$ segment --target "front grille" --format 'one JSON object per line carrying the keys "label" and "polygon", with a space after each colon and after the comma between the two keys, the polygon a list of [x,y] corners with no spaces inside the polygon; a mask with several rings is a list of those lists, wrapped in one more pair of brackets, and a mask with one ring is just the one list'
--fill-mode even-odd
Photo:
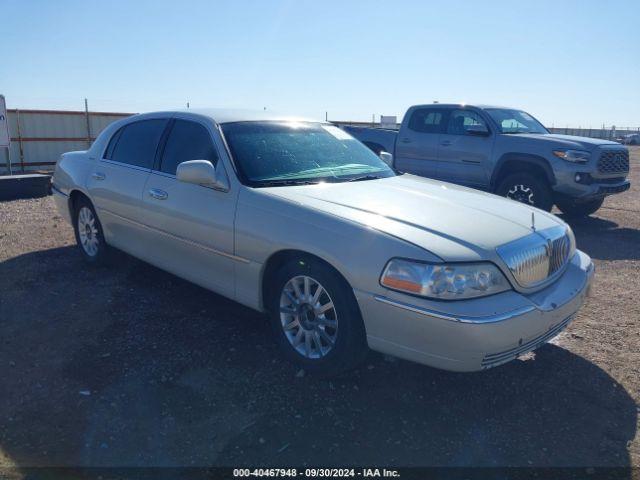
{"label": "front grille", "polygon": [[497,366],[505,363],[518,357],[519,356],[534,350],[554,337],[562,331],[571,321],[573,317],[573,314],[543,334],[517,347],[501,352],[485,355],[481,362],[481,367],[485,369]]}
{"label": "front grille", "polygon": [[628,173],[629,169],[629,154],[627,150],[606,150],[602,152],[598,161],[598,171],[605,174],[620,173]]}
{"label": "front grille", "polygon": [[507,265],[520,286],[527,288],[535,287],[544,283],[557,274],[567,263],[572,252],[572,242],[565,227],[560,226],[535,232],[527,236],[497,248],[497,252]]}

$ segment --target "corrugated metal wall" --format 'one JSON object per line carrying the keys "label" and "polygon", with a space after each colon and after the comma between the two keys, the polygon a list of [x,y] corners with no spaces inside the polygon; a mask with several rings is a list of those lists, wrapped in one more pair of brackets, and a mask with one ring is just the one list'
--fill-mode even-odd
{"label": "corrugated metal wall", "polygon": [[[11,139],[10,156],[13,173],[40,171],[51,171],[61,154],[69,151],[86,149],[101,131],[112,122],[130,115],[129,113],[101,112],[64,111],[32,110],[14,110],[8,109],[9,132]],[[7,174],[6,157],[0,156],[0,173]]]}

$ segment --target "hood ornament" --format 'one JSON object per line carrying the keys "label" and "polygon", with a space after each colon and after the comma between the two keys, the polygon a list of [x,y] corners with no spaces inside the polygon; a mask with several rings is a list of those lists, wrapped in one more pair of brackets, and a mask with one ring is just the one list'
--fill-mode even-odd
{"label": "hood ornament", "polygon": [[533,211],[531,213],[531,229],[534,233],[536,231],[535,222],[535,215]]}

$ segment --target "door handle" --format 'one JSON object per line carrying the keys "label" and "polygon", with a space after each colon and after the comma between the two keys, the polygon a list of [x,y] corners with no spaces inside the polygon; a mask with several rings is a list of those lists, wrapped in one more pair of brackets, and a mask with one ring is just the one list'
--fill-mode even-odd
{"label": "door handle", "polygon": [[441,141],[441,146],[449,146],[451,145],[451,141],[446,140],[442,142]]}
{"label": "door handle", "polygon": [[95,172],[92,174],[92,178],[100,181],[105,179],[106,177],[104,173],[99,172]]}
{"label": "door handle", "polygon": [[168,193],[162,190],[153,188],[148,191],[150,196],[156,199],[160,200],[164,200],[168,198]]}
{"label": "door handle", "polygon": [[412,140],[409,138],[402,138],[401,141],[403,143],[411,143]]}

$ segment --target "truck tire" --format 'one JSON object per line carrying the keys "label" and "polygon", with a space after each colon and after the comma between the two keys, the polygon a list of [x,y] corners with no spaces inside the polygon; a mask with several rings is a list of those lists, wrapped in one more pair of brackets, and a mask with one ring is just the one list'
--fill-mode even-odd
{"label": "truck tire", "polygon": [[594,213],[603,205],[604,197],[586,202],[578,203],[571,200],[567,200],[557,201],[558,208],[568,217],[585,217]]}
{"label": "truck tire", "polygon": [[496,191],[497,194],[541,209],[549,212],[553,206],[553,201],[552,192],[549,186],[545,180],[541,180],[529,173],[515,173],[508,176],[501,181]]}
{"label": "truck tire", "polygon": [[271,326],[277,343],[286,358],[308,372],[323,375],[334,375],[354,367],[364,359],[368,351],[364,324],[352,289],[345,280],[329,267],[312,258],[303,256],[289,261],[282,265],[271,280],[273,287],[266,300]]}

